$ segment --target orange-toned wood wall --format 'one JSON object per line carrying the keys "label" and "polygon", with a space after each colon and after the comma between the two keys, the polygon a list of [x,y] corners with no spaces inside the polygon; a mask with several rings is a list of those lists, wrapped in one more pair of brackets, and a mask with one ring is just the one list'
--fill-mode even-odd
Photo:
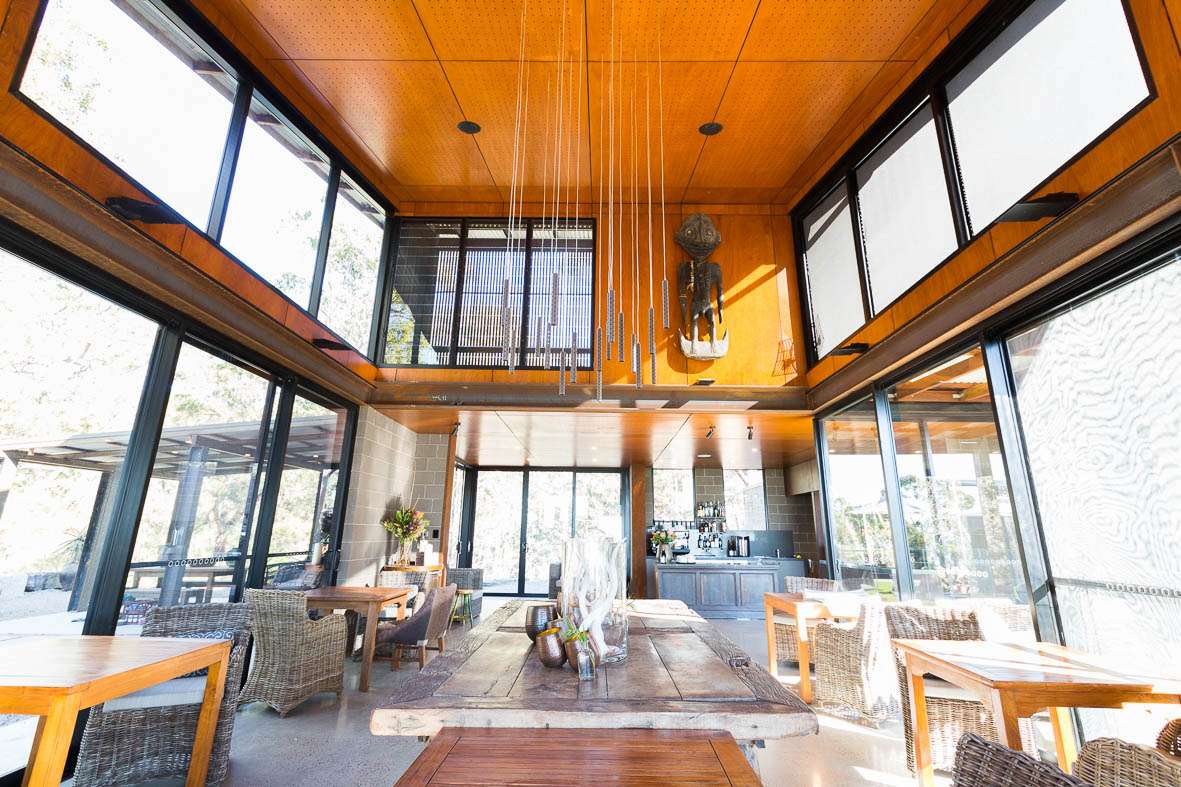
{"label": "orange-toned wood wall", "polygon": [[[1181,132],[1181,10],[1181,0],[1128,0],[1156,91],[1156,97],[1048,183],[1035,196],[1056,192],[1076,192],[1084,199]],[[849,340],[875,344],[918,317],[932,305],[954,293],[956,288],[992,264],[1003,264],[1004,255],[1051,222],[1045,221],[1000,224],[980,235],[915,288],[880,313]],[[826,159],[827,165],[800,179],[798,189],[790,198],[796,202],[818,181],[858,137],[851,133],[841,145],[821,144],[833,151]],[[807,385],[814,386],[842,367],[855,362],[855,357],[828,357],[806,372]],[[884,111],[892,99],[888,97],[859,119],[848,121],[847,129],[860,133]],[[920,57],[919,62],[929,62],[936,53],[933,49]],[[889,94],[895,96],[906,86],[900,82]]]}
{"label": "orange-toned wood wall", "polygon": [[[656,309],[657,383],[664,385],[691,384],[702,378],[712,378],[720,385],[778,386],[791,383],[802,373],[801,332],[794,265],[789,265],[792,245],[787,217],[774,215],[768,205],[686,205],[667,206],[664,224],[671,311],[670,330],[663,330],[660,315],[662,278],[659,206],[654,207],[652,244],[654,260],[652,299]],[[672,238],[684,217],[696,211],[709,215],[719,229],[723,242],[712,257],[722,268],[724,288],[724,327],[730,336],[727,356],[712,362],[688,360],[682,353],[675,332],[681,321],[676,294],[676,267],[688,258]],[[616,290],[626,316],[629,342],[635,313],[641,318],[636,333],[644,349],[645,382],[651,381],[647,349],[647,326],[649,301],[647,203],[639,205],[640,280],[638,288],[633,285],[631,269],[632,235],[631,205],[623,206],[622,242],[626,286],[619,288],[619,262],[615,263]],[[379,370],[379,380],[400,381],[527,382],[554,382],[556,372],[536,371],[460,370],[403,368]],[[506,216],[508,206],[498,203],[416,203],[413,211],[422,216]],[[599,325],[604,323],[609,279],[606,218],[599,222],[596,294]],[[612,360],[604,362],[604,384],[631,382],[629,365],[612,352]],[[598,204],[580,205],[579,215],[597,218]],[[541,206],[528,205],[523,213],[538,216]]]}

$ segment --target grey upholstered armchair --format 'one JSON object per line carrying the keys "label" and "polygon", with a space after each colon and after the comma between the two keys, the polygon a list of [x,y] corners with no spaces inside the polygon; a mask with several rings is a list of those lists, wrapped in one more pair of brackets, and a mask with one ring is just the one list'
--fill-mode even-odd
{"label": "grey upholstered armchair", "polygon": [[391,669],[398,669],[403,648],[418,648],[420,669],[426,666],[426,643],[436,641],[441,653],[445,645],[445,636],[449,626],[457,587],[453,583],[445,587],[432,589],[427,595],[426,599],[409,619],[396,624],[384,623],[379,626],[376,636],[378,652],[392,652]]}
{"label": "grey upholstered armchair", "polygon": [[[207,677],[204,673],[174,679],[91,708],[82,738],[73,784],[78,785],[120,785],[170,777],[183,777],[187,771]],[[247,605],[219,603],[150,608],[147,612],[141,637],[232,638],[232,644],[206,784],[217,784],[226,779],[242,670],[251,636],[251,611]]]}

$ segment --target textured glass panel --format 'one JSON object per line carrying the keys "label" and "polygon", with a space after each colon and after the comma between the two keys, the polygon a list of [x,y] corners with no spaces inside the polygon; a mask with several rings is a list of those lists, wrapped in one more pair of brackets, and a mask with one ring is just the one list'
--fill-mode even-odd
{"label": "textured glass panel", "polygon": [[999,441],[980,349],[976,347],[919,373],[889,390],[901,494],[916,594],[925,600],[997,598],[1027,605],[1028,600],[1005,473],[999,455]]}
{"label": "textured glass panel", "polygon": [[1037,0],[948,83],[949,109],[972,228],[979,232],[1087,145],[1149,94],[1121,0]]}
{"label": "textured glass panel", "polygon": [[767,530],[766,506],[763,475],[763,470],[742,470],[724,469],[723,474],[723,487],[725,500],[726,526],[728,530]]}
{"label": "textured glass panel", "polygon": [[308,306],[326,195],[329,164],[326,157],[316,149],[271,107],[256,96],[252,101],[235,172],[221,244],[242,262],[302,307]]}
{"label": "textured glass panel", "polygon": [[213,58],[147,1],[137,0],[116,3],[105,0],[52,0],[47,5],[19,90],[200,229],[206,227],[231,113],[236,80],[222,70]]}
{"label": "textured glass panel", "polygon": [[385,362],[391,364],[445,365],[449,362],[462,225],[458,220],[445,221],[402,221],[393,275],[394,280],[386,339]]}
{"label": "textured glass panel", "polygon": [[335,202],[318,319],[363,353],[367,355],[385,224],[385,212],[346,176],[342,174]]}
{"label": "textured glass panel", "polygon": [[864,250],[875,311],[881,311],[956,249],[957,243],[933,115],[929,106],[924,106],[861,165],[856,173]]}
{"label": "textured glass panel", "polygon": [[827,449],[827,490],[830,509],[828,520],[833,529],[834,559],[842,580],[847,587],[854,588],[875,584],[877,580],[894,582],[894,552],[888,507],[886,502],[883,470],[873,400],[867,399],[825,420],[824,427]]}
{"label": "textured glass panel", "polygon": [[[1146,596],[1181,596],[1181,443],[1177,431],[1181,410],[1181,263],[1174,261],[1008,340],[1017,396],[1052,574],[1060,588],[1106,588],[1103,606],[1114,611],[1106,615],[1082,602],[1063,620],[1067,644],[1091,652],[1110,655],[1132,669],[1181,675],[1176,659],[1161,656],[1181,652],[1181,626],[1161,624],[1156,613],[1131,614],[1163,602]],[[1088,738],[1102,732],[1087,728]]]}
{"label": "textured glass panel", "polygon": [[814,347],[817,356],[824,356],[864,324],[860,277],[858,269],[850,211],[845,190],[842,185],[803,221],[804,241],[804,267],[811,313]]}

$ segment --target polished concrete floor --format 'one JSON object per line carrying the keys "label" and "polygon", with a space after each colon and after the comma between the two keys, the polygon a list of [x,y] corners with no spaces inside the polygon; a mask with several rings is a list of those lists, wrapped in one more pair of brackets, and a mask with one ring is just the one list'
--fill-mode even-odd
{"label": "polished concrete floor", "polygon": [[[393,673],[387,661],[374,664],[369,693],[356,691],[358,664],[349,661],[346,668],[346,690],[339,704],[333,694],[318,695],[282,718],[258,702],[240,710],[235,729],[228,785],[256,787],[263,785],[392,785],[426,745],[414,738],[378,737],[369,733],[369,714],[398,683],[415,679],[416,664]],[[913,785],[915,780],[907,773],[900,724],[875,730],[819,713],[820,735],[769,742],[757,755],[762,778],[768,787],[840,787],[846,785]],[[762,620],[714,620],[723,632],[765,665],[767,649]],[[795,682],[793,670],[781,669],[782,678],[789,687]],[[463,636],[457,629],[451,636]]]}

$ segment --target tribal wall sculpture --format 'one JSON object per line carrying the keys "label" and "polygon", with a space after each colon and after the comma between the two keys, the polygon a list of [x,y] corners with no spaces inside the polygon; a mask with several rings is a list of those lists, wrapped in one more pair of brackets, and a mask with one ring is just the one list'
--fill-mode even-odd
{"label": "tribal wall sculpture", "polygon": [[[728,333],[723,330],[720,338],[717,333],[722,330],[723,312],[723,294],[722,273],[719,265],[708,259],[721,242],[720,234],[710,217],[699,212],[687,216],[674,236],[677,242],[691,258],[678,267],[678,292],[682,315],[682,328],[679,334],[681,349],[686,357],[699,360],[712,360],[723,357],[728,349]],[[699,339],[699,322],[705,319],[709,335],[709,341]],[[716,315],[711,300],[711,293],[716,290]]]}

